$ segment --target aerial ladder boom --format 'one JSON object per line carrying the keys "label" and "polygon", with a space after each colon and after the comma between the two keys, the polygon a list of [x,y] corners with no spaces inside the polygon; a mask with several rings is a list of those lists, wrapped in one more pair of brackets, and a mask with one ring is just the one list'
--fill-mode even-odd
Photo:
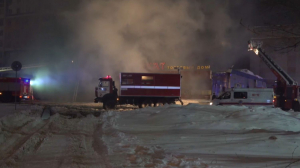
{"label": "aerial ladder boom", "polygon": [[274,74],[277,78],[277,84],[275,89],[274,87],[274,91],[276,95],[274,98],[275,102],[274,103],[276,107],[280,107],[283,109],[294,109],[295,111],[299,111],[300,107],[298,99],[298,90],[299,88],[297,82],[289,75],[278,65],[276,64],[272,58],[265,54],[261,48],[262,44],[262,42],[249,41],[248,44],[248,51],[253,50],[262,60]]}
{"label": "aerial ladder boom", "polygon": [[294,81],[292,77],[287,74],[281,67],[274,62],[272,58],[271,58],[262,51],[261,47],[262,43],[261,42],[249,41],[248,48],[249,51],[252,50],[258,55],[271,70],[275,75],[276,77],[280,79],[288,85],[297,85],[297,82]]}

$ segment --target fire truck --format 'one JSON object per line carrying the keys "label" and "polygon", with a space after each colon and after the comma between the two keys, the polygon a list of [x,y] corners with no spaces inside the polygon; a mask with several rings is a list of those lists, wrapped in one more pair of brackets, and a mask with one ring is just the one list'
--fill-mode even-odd
{"label": "fire truck", "polygon": [[295,111],[300,111],[300,105],[298,95],[299,97],[299,87],[296,81],[285,72],[280,66],[276,64],[272,58],[265,54],[261,48],[262,44],[262,42],[256,41],[249,41],[248,44],[248,51],[253,50],[257,56],[258,55],[273,73],[277,78],[276,84],[274,86],[274,91],[275,95],[273,101],[274,101],[274,105],[275,107],[279,107],[284,110],[288,110],[292,109]]}
{"label": "fire truck", "polygon": [[30,79],[28,78],[18,78],[4,77],[0,77],[0,101],[3,102],[10,102],[16,99],[15,98],[16,96],[17,100],[17,101],[26,100],[31,100],[33,99],[32,92],[30,85]]}
{"label": "fire truck", "polygon": [[181,96],[181,74],[172,74],[150,73],[120,73],[120,79],[119,96],[118,94],[118,90],[115,86],[115,83],[110,75],[103,78],[99,78],[100,81],[98,86],[95,89],[95,96],[94,103],[103,102],[103,109],[113,109],[116,105],[129,104],[138,106],[141,108],[148,106],[155,106],[167,104],[173,104],[177,101],[179,101],[183,104],[180,98]]}

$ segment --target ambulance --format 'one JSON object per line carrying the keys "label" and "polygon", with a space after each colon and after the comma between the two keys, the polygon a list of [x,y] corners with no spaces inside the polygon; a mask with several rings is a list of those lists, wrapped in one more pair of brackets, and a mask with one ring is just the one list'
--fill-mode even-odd
{"label": "ambulance", "polygon": [[270,106],[274,107],[274,92],[272,88],[233,88],[224,92],[219,96],[211,101],[209,105],[237,105],[254,106],[258,105],[263,106]]}

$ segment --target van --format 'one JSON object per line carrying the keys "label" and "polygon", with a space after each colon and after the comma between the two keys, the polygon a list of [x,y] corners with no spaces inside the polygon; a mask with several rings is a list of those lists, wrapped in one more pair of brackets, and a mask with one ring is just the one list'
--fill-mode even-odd
{"label": "van", "polygon": [[233,88],[229,90],[228,90],[221,94],[221,95],[210,102],[210,105],[243,105],[250,106],[254,105],[269,106],[274,106],[274,92],[272,88]]}

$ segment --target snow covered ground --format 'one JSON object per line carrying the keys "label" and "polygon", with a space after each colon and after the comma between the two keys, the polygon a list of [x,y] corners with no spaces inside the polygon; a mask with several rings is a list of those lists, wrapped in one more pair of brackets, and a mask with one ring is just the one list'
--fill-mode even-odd
{"label": "snow covered ground", "polygon": [[17,104],[16,109],[15,111],[15,105],[11,103],[0,103],[0,118],[10,114],[13,114],[14,112],[23,110],[28,108],[31,106],[28,104]]}
{"label": "snow covered ground", "polygon": [[49,120],[42,120],[40,116],[44,107],[40,105],[32,105],[25,109],[0,118],[0,167],[16,168],[21,167],[124,167],[171,167],[236,168],[248,167],[252,168],[269,167],[273,168],[295,168],[300,167],[300,151],[298,147],[300,143],[300,113],[286,112],[276,108],[257,107],[253,108],[242,106],[210,106],[193,103],[184,106],[176,105],[170,105],[131,110],[124,108],[117,111],[104,111],[95,107],[77,108],[60,105],[51,107],[54,114]]}

